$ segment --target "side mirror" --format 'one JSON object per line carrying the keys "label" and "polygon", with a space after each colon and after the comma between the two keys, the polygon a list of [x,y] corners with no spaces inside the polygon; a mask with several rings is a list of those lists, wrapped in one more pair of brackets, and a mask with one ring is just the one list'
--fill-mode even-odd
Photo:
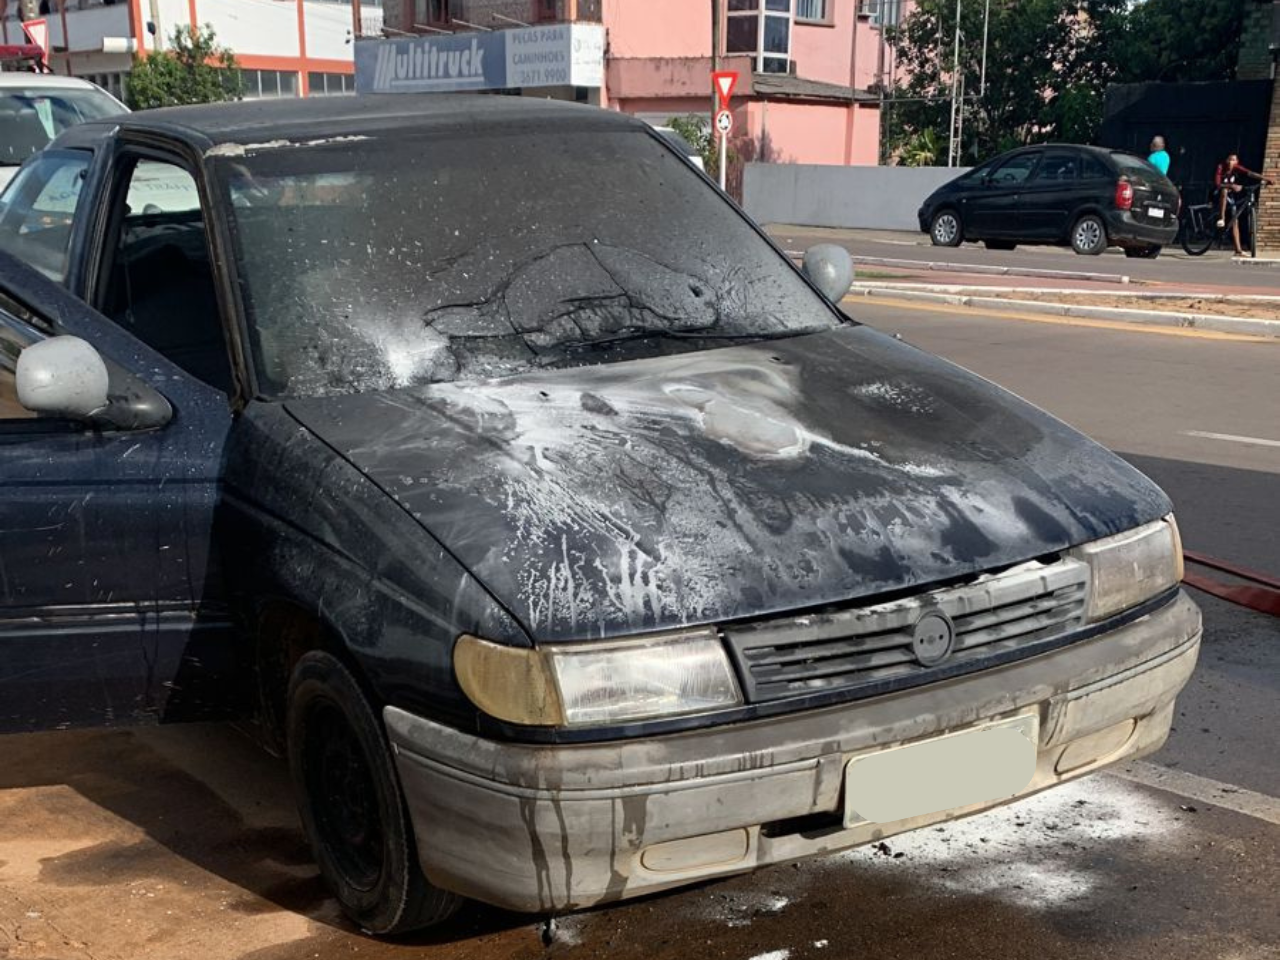
{"label": "side mirror", "polygon": [[803,272],[821,291],[833,303],[838,304],[850,290],[855,276],[852,257],[844,247],[834,244],[819,244],[810,248],[805,252],[803,260]]}
{"label": "side mirror", "polygon": [[27,346],[18,357],[15,374],[18,401],[27,409],[42,415],[72,419],[111,429],[133,430],[158,428],[172,418],[172,408],[162,395],[129,374],[107,363],[91,344],[75,336],[56,336]]}

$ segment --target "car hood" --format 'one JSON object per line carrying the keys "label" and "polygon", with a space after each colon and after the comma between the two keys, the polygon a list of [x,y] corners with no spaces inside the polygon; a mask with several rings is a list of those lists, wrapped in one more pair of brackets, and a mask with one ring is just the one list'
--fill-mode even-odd
{"label": "car hood", "polygon": [[1163,493],[1125,462],[1047,415],[972,374],[865,327],[846,327],[796,339],[526,375],[491,382],[437,385],[384,393],[289,401],[288,411],[394,498],[467,567],[539,642],[606,637],[820,606],[969,575],[1035,558],[1157,518],[1171,509]]}

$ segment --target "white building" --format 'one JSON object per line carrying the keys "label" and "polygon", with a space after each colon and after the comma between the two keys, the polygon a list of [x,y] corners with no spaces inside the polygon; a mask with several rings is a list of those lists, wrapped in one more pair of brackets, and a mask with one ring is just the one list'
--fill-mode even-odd
{"label": "white building", "polygon": [[242,68],[247,98],[354,93],[354,37],[360,34],[379,36],[382,28],[381,0],[0,0],[0,43],[24,43],[21,19],[43,18],[48,24],[52,71],[91,79],[121,97],[124,78],[130,69],[134,50],[163,50],[176,26],[212,24],[219,42],[233,50]]}

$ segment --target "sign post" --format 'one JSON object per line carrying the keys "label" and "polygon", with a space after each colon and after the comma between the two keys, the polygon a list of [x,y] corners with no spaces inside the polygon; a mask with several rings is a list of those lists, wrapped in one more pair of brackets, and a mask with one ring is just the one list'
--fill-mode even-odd
{"label": "sign post", "polygon": [[733,116],[730,110],[730,100],[738,79],[737,71],[718,71],[711,74],[718,100],[718,109],[715,116],[715,127],[719,135],[719,184],[722,191],[726,189],[727,148],[728,137],[733,128]]}

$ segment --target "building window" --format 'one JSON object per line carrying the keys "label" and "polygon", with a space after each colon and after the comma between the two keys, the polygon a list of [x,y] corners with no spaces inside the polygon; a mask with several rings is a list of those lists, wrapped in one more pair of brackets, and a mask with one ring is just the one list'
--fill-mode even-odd
{"label": "building window", "polygon": [[125,100],[125,85],[127,81],[127,72],[113,72],[111,73],[79,74],[77,75],[96,84],[120,100]]}
{"label": "building window", "polygon": [[725,37],[727,53],[749,53],[757,56],[756,71],[763,73],[785,73],[789,71],[793,12],[793,0],[727,0]]}
{"label": "building window", "polygon": [[240,73],[242,82],[243,95],[245,99],[256,99],[294,97],[298,96],[298,74],[290,71],[281,71],[242,69]]}
{"label": "building window", "polygon": [[558,19],[557,0],[534,0],[534,21],[554,21]]}
{"label": "building window", "polygon": [[337,73],[309,72],[308,77],[309,96],[329,96],[349,94],[355,94],[354,75]]}
{"label": "building window", "polygon": [[869,18],[874,27],[897,27],[902,20],[904,0],[858,0],[858,15]]}
{"label": "building window", "polygon": [[416,0],[414,8],[416,16],[415,23],[430,26],[448,24],[451,20],[449,0]]}
{"label": "building window", "polygon": [[795,17],[798,22],[806,22],[826,24],[831,23],[830,10],[832,0],[796,0],[796,6]]}

